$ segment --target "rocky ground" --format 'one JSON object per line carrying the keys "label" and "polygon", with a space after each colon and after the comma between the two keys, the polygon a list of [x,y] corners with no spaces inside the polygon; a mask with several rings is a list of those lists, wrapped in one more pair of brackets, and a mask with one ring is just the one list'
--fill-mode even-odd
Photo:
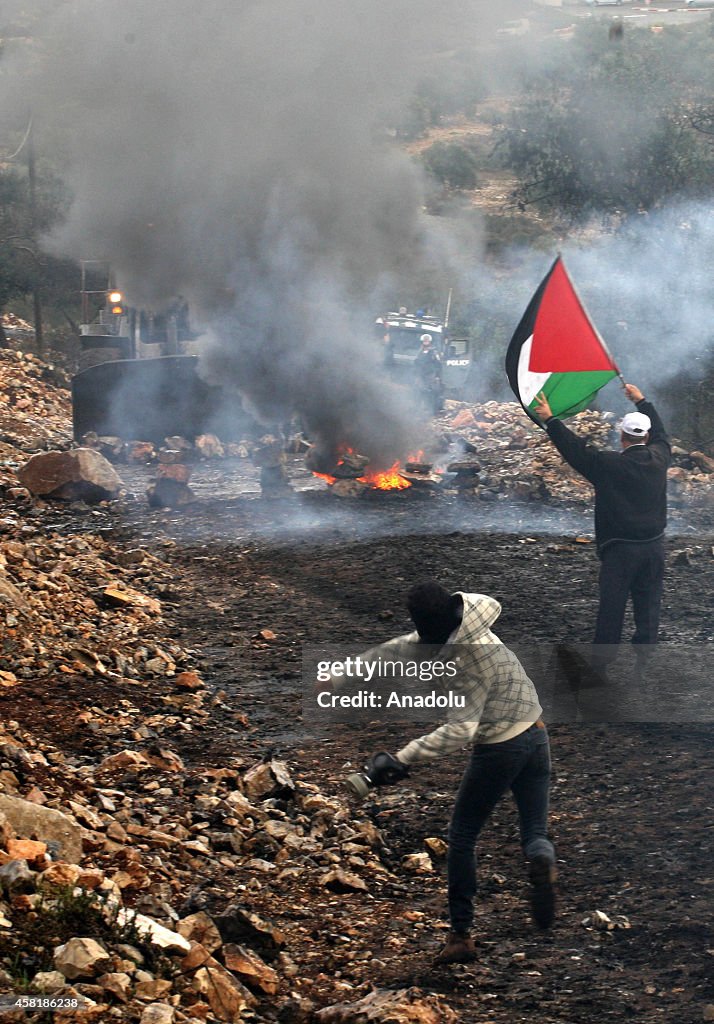
{"label": "rocky ground", "polygon": [[[2,352],[0,394],[36,385],[47,408],[29,432],[5,402],[0,561],[0,617],[4,623],[0,685],[0,991],[33,998],[83,999],[80,1010],[66,1004],[54,1019],[177,1022],[205,1020],[511,1022],[537,1017],[550,1024],[592,1021],[691,1022],[714,1018],[712,903],[712,726],[695,705],[688,723],[652,713],[647,724],[587,724],[550,718],[554,768],[552,828],[560,865],[560,916],[553,931],[540,935],[530,924],[514,812],[504,801],[481,844],[477,963],[434,970],[431,957],[444,936],[444,839],[462,758],[421,768],[398,790],[385,790],[360,806],[350,803],[340,782],[374,749],[396,747],[413,724],[318,730],[302,717],[301,647],[324,640],[369,644],[405,629],[404,590],[432,573],[449,586],[490,592],[504,604],[498,634],[507,642],[587,642],[594,612],[596,572],[588,491],[561,469],[542,439],[512,406],[449,406],[434,432],[467,439],[483,469],[469,497],[447,486],[342,500],[304,471],[300,455],[290,456],[286,470],[298,493],[273,502],[259,497],[259,472],[247,458],[203,457],[193,468],[194,502],[180,509],[150,509],[142,494],[157,468],[153,459],[117,463],[127,494],[100,504],[39,499],[26,493],[15,474],[33,450],[67,444],[66,394],[47,378],[44,364]],[[686,657],[712,639],[713,530],[707,464],[680,445],[663,623],[665,642]],[[606,437],[609,420],[588,413],[581,427]],[[655,706],[667,695],[659,679],[650,693]]]}

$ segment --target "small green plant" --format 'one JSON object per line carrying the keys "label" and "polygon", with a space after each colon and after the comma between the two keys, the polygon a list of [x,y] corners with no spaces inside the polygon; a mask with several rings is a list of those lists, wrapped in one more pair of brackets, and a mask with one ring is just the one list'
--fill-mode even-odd
{"label": "small green plant", "polygon": [[16,951],[14,956],[10,957],[6,963],[5,968],[13,979],[13,986],[16,991],[22,993],[28,992],[31,987],[31,977],[25,966],[22,951]]}
{"label": "small green plant", "polygon": [[32,911],[15,917],[12,936],[0,936],[0,963],[12,976],[15,984],[28,987],[36,972],[54,969],[54,949],[74,937],[92,938],[108,946],[122,944],[134,946],[142,955],[147,969],[162,977],[171,977],[176,970],[172,962],[143,936],[135,924],[134,916],[131,912],[119,923],[120,906],[109,902],[96,892],[57,886],[44,889]]}
{"label": "small green plant", "polygon": [[86,890],[77,891],[68,886],[47,888],[41,892],[41,898],[35,908],[35,912],[46,920],[48,925],[54,925],[57,934],[70,933],[69,937],[80,935],[94,937],[100,933],[104,922],[101,899],[94,891]]}

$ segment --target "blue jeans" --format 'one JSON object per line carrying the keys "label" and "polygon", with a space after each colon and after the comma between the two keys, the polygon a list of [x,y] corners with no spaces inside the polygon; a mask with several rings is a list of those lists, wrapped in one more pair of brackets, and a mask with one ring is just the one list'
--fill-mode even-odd
{"label": "blue jeans", "polygon": [[473,907],[476,890],[476,842],[482,828],[498,801],[509,788],[512,792],[518,808],[522,848],[527,859],[542,855],[551,862],[555,861],[554,848],[547,835],[547,822],[551,766],[548,735],[545,726],[541,723],[534,725],[516,737],[501,743],[477,744],[465,772],[457,795],[449,830],[449,843],[447,860],[449,913],[452,930],[467,932],[473,923]]}

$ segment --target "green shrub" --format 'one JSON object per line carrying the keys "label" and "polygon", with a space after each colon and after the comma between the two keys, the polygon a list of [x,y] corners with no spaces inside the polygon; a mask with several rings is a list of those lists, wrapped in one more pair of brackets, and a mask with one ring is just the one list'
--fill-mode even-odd
{"label": "green shrub", "polygon": [[478,183],[477,168],[477,161],[472,151],[465,144],[454,142],[436,142],[426,149],[421,156],[424,165],[431,176],[448,188],[467,190],[476,188]]}

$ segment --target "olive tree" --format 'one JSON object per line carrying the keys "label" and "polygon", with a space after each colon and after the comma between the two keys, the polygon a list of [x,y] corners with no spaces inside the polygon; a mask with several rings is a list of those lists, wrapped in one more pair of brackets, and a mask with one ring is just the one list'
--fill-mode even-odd
{"label": "olive tree", "polygon": [[606,34],[595,35],[593,26],[587,26],[576,38],[567,60],[534,78],[513,109],[501,140],[506,162],[519,178],[514,197],[521,208],[530,204],[557,209],[576,219],[597,211],[614,215],[652,208],[671,196],[705,194],[710,186],[714,157],[702,131],[695,130],[695,112],[700,108],[702,95],[711,85],[700,61],[713,63],[714,45],[708,33],[694,36],[679,29],[656,34],[639,30],[611,38]]}

